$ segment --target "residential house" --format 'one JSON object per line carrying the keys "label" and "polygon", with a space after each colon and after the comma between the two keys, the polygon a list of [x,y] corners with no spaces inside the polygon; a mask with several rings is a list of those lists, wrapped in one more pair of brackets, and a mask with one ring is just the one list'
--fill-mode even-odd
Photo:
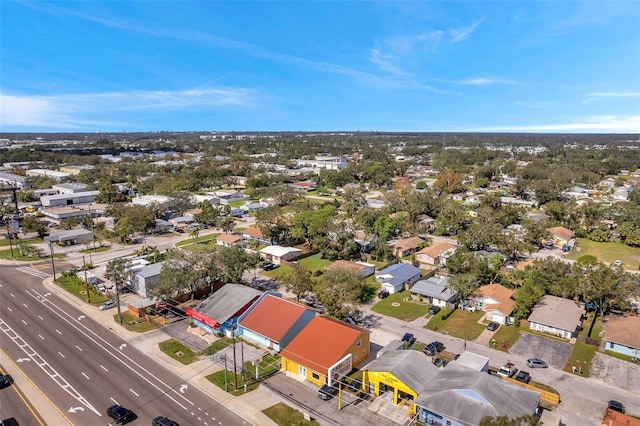
{"label": "residential house", "polygon": [[221,189],[207,194],[212,195],[216,197],[223,203],[227,203],[238,200],[242,200],[248,198],[242,192],[234,189]]}
{"label": "residential house", "polygon": [[171,219],[169,219],[169,222],[172,226],[177,227],[184,227],[188,225],[196,223],[195,219],[191,216],[179,216]]}
{"label": "residential house", "polygon": [[428,246],[416,252],[415,259],[422,266],[445,266],[448,258],[455,253],[456,249],[455,245],[445,242],[439,242],[429,246]]}
{"label": "residential house", "polygon": [[574,232],[562,226],[548,228],[547,231],[550,232],[553,238],[553,242],[555,246],[562,247],[575,237]]}
{"label": "residential house", "polygon": [[142,195],[138,194],[136,197],[131,200],[131,204],[141,205],[145,207],[150,207],[155,205],[162,206],[168,203],[174,199],[166,196],[160,195]]}
{"label": "residential house", "polygon": [[237,320],[263,293],[257,290],[247,286],[239,284],[226,284],[194,308],[186,308],[185,312],[205,334],[223,334],[228,337],[232,337],[237,334]]}
{"label": "residential house", "polygon": [[158,282],[163,265],[163,261],[158,263],[148,264],[137,270],[132,272],[131,283],[132,290],[142,298],[148,298],[150,295],[148,287],[151,284]]}
{"label": "residential house", "polygon": [[400,240],[399,240],[390,245],[393,255],[400,258],[405,257],[419,250],[426,242],[425,240],[419,237],[412,237]]}
{"label": "residential house", "polygon": [[415,401],[417,397],[424,389],[438,374],[440,370],[433,365],[426,357],[416,350],[387,350],[362,369],[362,378],[363,388],[375,396],[379,396],[383,393],[393,394],[393,403],[397,404],[403,401]]}
{"label": "residential house", "polygon": [[201,208],[197,207],[198,208],[191,209],[184,212],[184,216],[188,216],[194,218],[195,220],[195,216],[202,213],[203,210]]}
{"label": "residential house", "polygon": [[342,269],[351,270],[355,271],[359,273],[362,278],[367,277],[375,273],[375,265],[359,261],[353,262],[346,260],[337,260],[326,267],[325,270],[333,270]]}
{"label": "residential house", "polygon": [[481,371],[474,371],[454,362],[449,364],[432,380],[428,384],[416,399],[418,420],[424,424],[433,424],[455,426],[478,426],[482,419],[489,416],[494,417],[505,416],[512,419],[525,415],[537,415],[540,398],[540,393],[525,388]]}
{"label": "residential house", "polygon": [[584,307],[572,300],[549,295],[545,295],[542,300],[533,309],[528,319],[530,325],[530,329],[546,333],[552,334],[557,337],[568,339],[578,336],[582,322],[583,316],[585,312]]}
{"label": "residential house", "polygon": [[317,186],[315,182],[308,180],[306,181],[301,181],[295,182],[291,185],[295,188],[299,190],[304,191],[306,192],[315,190]]}
{"label": "residential house", "polygon": [[427,303],[444,308],[453,308],[457,299],[457,294],[448,288],[449,277],[432,277],[425,280],[418,280],[411,289],[412,296],[422,297],[422,300]]}
{"label": "residential house", "polygon": [[241,315],[238,321],[238,334],[244,338],[256,344],[274,351],[278,352],[288,344],[316,315],[316,311],[299,304],[286,300],[273,294],[265,293],[254,304],[248,311]]}
{"label": "residential house", "polygon": [[504,325],[512,322],[511,314],[515,306],[515,301],[513,298],[514,292],[499,284],[489,284],[480,287],[471,297],[472,306],[486,312],[485,318],[489,321],[494,321]]}
{"label": "residential house", "polygon": [[259,251],[262,257],[274,264],[280,264],[282,260],[287,261],[291,261],[299,257],[303,252],[302,250],[294,247],[287,247],[276,245],[272,245],[264,248]]}
{"label": "residential house", "polygon": [[366,361],[370,352],[370,332],[365,329],[325,316],[316,316],[302,329],[280,353],[282,370],[320,386],[326,384],[331,385],[349,373],[354,368]]}
{"label": "residential house", "polygon": [[392,294],[413,287],[411,286],[421,278],[420,269],[419,269],[408,263],[397,263],[386,268],[376,273],[376,279],[382,286],[382,288]]}
{"label": "residential house", "polygon": [[57,230],[48,236],[44,237],[44,242],[54,242],[58,244],[67,246],[69,245],[84,244],[91,243],[94,239],[94,235],[92,230],[88,230],[83,228],[77,228],[69,230]]}
{"label": "residential house", "polygon": [[223,233],[223,234],[218,235],[216,238],[216,244],[226,247],[228,247],[235,244],[240,244],[243,240],[242,236],[234,234]]}
{"label": "residential house", "polygon": [[616,188],[612,197],[614,201],[626,201],[628,200],[628,196],[629,190],[627,187],[623,186]]}
{"label": "residential house", "polygon": [[367,253],[371,252],[375,247],[379,240],[379,237],[375,234],[368,234],[363,231],[356,231],[354,234],[354,241],[359,244],[361,252]]}
{"label": "residential house", "polygon": [[171,223],[162,219],[156,219],[155,222],[155,227],[148,231],[151,233],[159,233],[167,231],[171,228]]}
{"label": "residential house", "polygon": [[259,243],[263,243],[270,244],[269,240],[265,238],[262,232],[259,228],[253,226],[249,226],[241,232],[244,239],[258,241]]}
{"label": "residential house", "polygon": [[605,349],[614,352],[624,355],[633,357],[637,359],[640,357],[640,316],[630,316],[609,315],[604,328],[604,335],[603,339],[605,343]]}

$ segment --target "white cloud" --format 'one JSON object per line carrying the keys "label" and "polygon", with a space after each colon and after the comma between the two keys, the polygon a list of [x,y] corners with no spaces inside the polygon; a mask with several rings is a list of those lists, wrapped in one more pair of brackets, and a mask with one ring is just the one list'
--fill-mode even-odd
{"label": "white cloud", "polygon": [[455,83],[461,85],[465,85],[478,86],[496,84],[516,84],[512,80],[500,78],[476,77],[478,78],[473,78],[462,80]]}
{"label": "white cloud", "polygon": [[464,28],[449,28],[448,32],[451,38],[451,43],[457,43],[466,39],[470,36],[483,21],[485,19],[479,19],[474,22],[470,25]]}
{"label": "white cloud", "polygon": [[586,94],[587,98],[582,101],[583,104],[588,104],[597,99],[612,98],[640,98],[640,92],[593,92]]}
{"label": "white cloud", "polygon": [[382,70],[396,75],[403,76],[407,75],[407,73],[399,67],[397,66],[395,58],[390,55],[382,53],[379,49],[372,49],[369,56],[370,61],[376,65]]}
{"label": "white cloud", "polygon": [[0,121],[5,126],[24,126],[62,128],[84,128],[100,126],[117,126],[125,123],[106,121],[99,118],[128,111],[169,111],[208,107],[251,107],[254,94],[247,89],[215,88],[205,86],[179,91],[141,91],[71,94],[46,96],[14,95],[0,93],[0,102],[3,106],[0,112]]}
{"label": "white cloud", "polygon": [[473,131],[524,132],[563,132],[586,133],[640,133],[640,115],[623,116],[603,115],[601,116],[592,116],[579,120],[571,122],[534,125],[510,126],[498,126],[486,127],[470,130]]}

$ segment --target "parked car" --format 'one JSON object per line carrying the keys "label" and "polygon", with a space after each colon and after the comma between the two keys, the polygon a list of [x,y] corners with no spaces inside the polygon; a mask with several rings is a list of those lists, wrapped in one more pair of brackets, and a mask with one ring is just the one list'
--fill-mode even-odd
{"label": "parked car", "polygon": [[120,405],[111,405],[107,410],[107,416],[113,419],[116,424],[122,425],[132,421],[136,419],[136,415],[130,410]]}
{"label": "parked car", "polygon": [[520,382],[528,384],[530,382],[531,378],[530,374],[528,372],[524,371],[519,371],[515,378],[515,380],[516,380]]}
{"label": "parked car", "polygon": [[362,381],[359,379],[352,379],[347,385],[350,390],[354,392],[358,392],[362,391]]}
{"label": "parked car", "polygon": [[272,263],[265,263],[261,268],[266,271],[274,270],[275,269],[279,267],[279,265]]}
{"label": "parked car", "polygon": [[162,416],[158,417],[157,417],[152,420],[152,426],[178,426],[180,425],[176,422],[166,417]]}
{"label": "parked car", "polygon": [[338,393],[338,390],[332,387],[325,384],[319,389],[318,394],[317,393],[318,398],[325,400],[329,400]]}
{"label": "parked car", "polygon": [[432,362],[437,368],[443,367],[447,364],[446,363],[443,359],[438,357],[434,357],[432,360]]}
{"label": "parked car", "polygon": [[414,335],[410,333],[405,333],[402,339],[403,342],[407,342],[407,347],[409,347],[415,343],[416,339]]}
{"label": "parked car", "polygon": [[435,341],[430,343],[423,349],[423,351],[426,355],[431,356],[435,355],[440,352],[442,352],[445,348],[445,347],[441,342]]}
{"label": "parked car", "polygon": [[440,307],[433,305],[429,308],[428,312],[429,314],[434,315],[438,313],[441,309]]}
{"label": "parked car", "polygon": [[611,410],[619,412],[623,414],[625,414],[626,410],[624,405],[621,402],[613,400],[609,400],[611,401],[608,401],[608,408]]}
{"label": "parked car", "polygon": [[615,266],[620,267],[624,264],[623,263],[621,260],[616,260],[614,263]]}
{"label": "parked car", "polygon": [[487,329],[491,331],[495,331],[499,328],[500,324],[498,322],[492,321],[487,325]]}
{"label": "parked car", "polygon": [[378,297],[378,298],[383,299],[384,299],[390,295],[388,294],[390,294],[388,290],[383,290],[379,292]]}
{"label": "parked car", "polygon": [[537,358],[529,358],[527,361],[527,365],[531,368],[548,368],[548,366],[546,362]]}
{"label": "parked car", "polygon": [[114,301],[107,301],[100,305],[99,309],[103,311],[103,310],[107,310],[116,307],[116,302]]}
{"label": "parked car", "polygon": [[12,382],[10,377],[8,375],[0,374],[0,389],[5,388],[9,386],[11,386]]}

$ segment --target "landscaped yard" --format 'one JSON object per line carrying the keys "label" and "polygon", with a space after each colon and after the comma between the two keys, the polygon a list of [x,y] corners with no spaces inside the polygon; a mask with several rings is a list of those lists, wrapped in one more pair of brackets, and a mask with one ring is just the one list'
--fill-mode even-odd
{"label": "landscaped yard", "polygon": [[597,242],[589,240],[585,238],[578,238],[576,247],[569,253],[565,255],[565,258],[575,260],[580,256],[589,255],[595,256],[598,260],[611,264],[617,260],[621,260],[623,263],[622,267],[626,269],[638,270],[640,263],[640,248],[633,248],[619,242]]}
{"label": "landscaped yard", "polygon": [[262,411],[263,413],[273,421],[280,426],[315,426],[319,424],[314,420],[308,421],[304,419],[303,413],[282,403],[279,403]]}
{"label": "landscaped yard", "polygon": [[485,313],[481,311],[473,312],[461,310],[456,310],[450,317],[445,320],[441,318],[448,310],[443,310],[432,318],[425,327],[435,331],[445,332],[450,335],[466,340],[473,340],[477,338],[487,326],[478,322]]}
{"label": "landscaped yard", "polygon": [[74,276],[59,276],[56,283],[58,285],[68,292],[74,295],[83,301],[87,301],[87,292],[86,294],[87,287],[89,288],[91,303],[93,305],[98,306],[110,299],[91,285],[87,285],[85,282]]}
{"label": "landscaped yard", "polygon": [[591,362],[598,348],[597,346],[588,345],[579,341],[576,341],[571,355],[564,369],[565,371],[570,372],[572,371],[572,366],[576,366],[576,368],[582,368],[582,376],[588,377],[591,365]]}
{"label": "landscaped yard", "polygon": [[315,254],[298,261],[299,264],[305,267],[312,273],[319,271],[323,269],[327,266],[333,262],[328,259],[323,259],[320,254]]}
{"label": "landscaped yard", "polygon": [[229,346],[233,344],[233,339],[228,337],[224,337],[217,340],[209,346],[202,351],[202,355],[210,356]]}
{"label": "landscaped yard", "polygon": [[293,270],[290,266],[281,265],[275,269],[268,271],[260,271],[260,274],[264,275],[274,280],[279,281],[281,277],[286,277],[292,274]]}
{"label": "landscaped yard", "polygon": [[415,301],[409,301],[403,300],[411,294],[407,291],[392,294],[375,304],[372,309],[375,312],[385,315],[390,316],[406,321],[412,321],[427,314],[430,304],[422,303]]}
{"label": "landscaped yard", "polygon": [[164,353],[186,365],[191,363],[197,360],[198,356],[191,349],[179,342],[173,339],[169,339],[169,340],[161,342],[158,344],[161,351]]}
{"label": "landscaped yard", "polygon": [[495,341],[495,346],[490,344],[493,348],[504,352],[508,352],[509,348],[519,339],[520,335],[520,331],[525,331],[520,327],[516,327],[512,325],[509,326],[501,325],[492,338],[492,342]]}
{"label": "landscaped yard", "polygon": [[[137,318],[127,311],[122,312],[123,320],[123,327],[130,331],[142,333],[148,331],[158,328],[153,322],[149,322],[144,318]],[[114,321],[119,322],[118,318],[116,313],[114,316]]]}

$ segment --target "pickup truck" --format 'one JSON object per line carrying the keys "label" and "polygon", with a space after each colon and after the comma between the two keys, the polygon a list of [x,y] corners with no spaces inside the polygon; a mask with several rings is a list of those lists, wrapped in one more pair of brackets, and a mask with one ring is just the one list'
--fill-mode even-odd
{"label": "pickup truck", "polygon": [[518,370],[513,362],[507,362],[497,371],[497,375],[504,377],[508,377],[510,378],[517,374]]}

